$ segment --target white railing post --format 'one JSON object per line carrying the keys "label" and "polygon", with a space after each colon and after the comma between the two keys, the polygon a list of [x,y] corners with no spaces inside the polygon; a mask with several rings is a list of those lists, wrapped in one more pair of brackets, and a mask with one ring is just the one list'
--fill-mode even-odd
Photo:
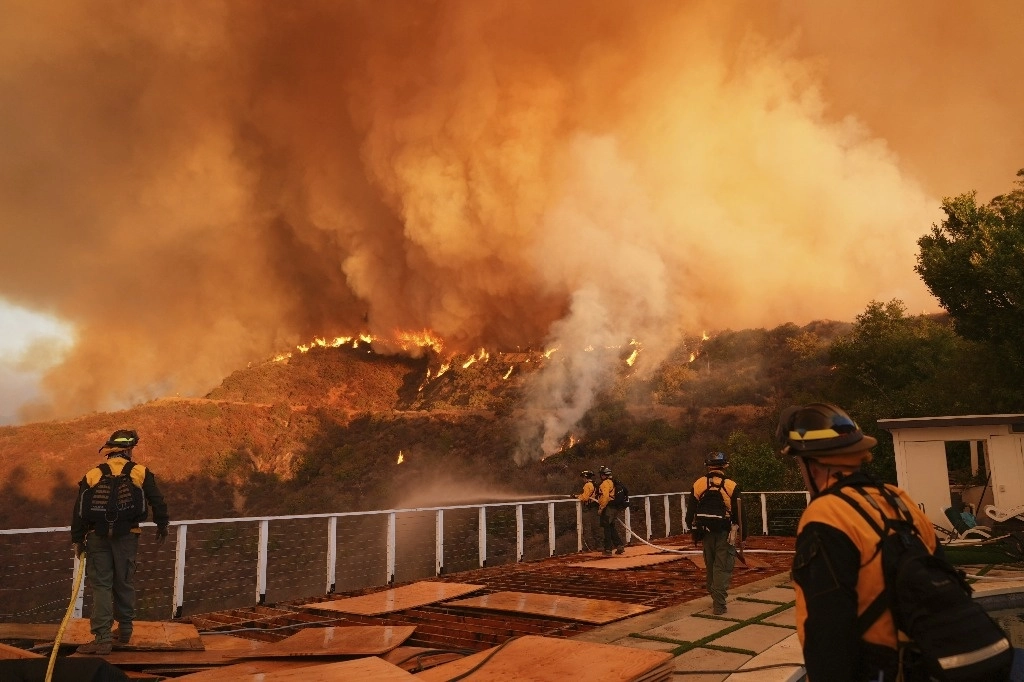
{"label": "white railing post", "polygon": [[390,585],[394,584],[396,568],[396,514],[392,511],[388,516],[386,543],[387,548],[386,563],[386,584]]}
{"label": "white railing post", "polygon": [[556,548],[556,539],[555,516],[555,506],[553,502],[548,502],[548,529],[549,551],[549,556],[554,556]]}
{"label": "white railing post", "polygon": [[670,537],[670,499],[668,493],[663,496],[664,511],[665,531],[664,537]]}
{"label": "white railing post", "polygon": [[335,591],[336,577],[337,541],[337,516],[328,517],[327,557],[326,576],[326,594],[331,594]]}
{"label": "white railing post", "polygon": [[763,535],[767,536],[769,533],[768,516],[767,514],[766,493],[760,493],[760,498],[762,521],[762,529]]}
{"label": "white railing post", "polygon": [[644,498],[645,521],[646,533],[646,538],[649,542],[653,535],[651,527],[652,526],[651,509],[650,496]]}
{"label": "white railing post", "polygon": [[631,509],[627,506],[624,511],[624,521],[628,532],[626,538],[627,543],[632,536],[631,515]]}
{"label": "white railing post", "polygon": [[[75,606],[73,612],[73,617],[77,618],[81,618],[84,604],[84,589],[86,581],[84,577],[79,585],[78,590],[74,598]],[[74,579],[80,567],[81,558],[76,555],[73,562],[73,567],[72,582]]]}
{"label": "white railing post", "polygon": [[516,561],[520,563],[523,559],[524,551],[523,513],[523,509],[521,504],[516,504]]}
{"label": "white railing post", "polygon": [[486,567],[487,555],[487,544],[486,511],[486,507],[482,506],[479,508],[478,523],[478,529],[479,563],[481,568]]}
{"label": "white railing post", "polygon": [[577,542],[578,552],[583,552],[583,525],[582,504],[583,503],[577,500],[576,505],[576,516]]}
{"label": "white railing post", "polygon": [[435,531],[435,575],[440,576],[444,570],[444,514],[443,509],[436,510]]}
{"label": "white railing post", "polygon": [[809,505],[810,504],[811,496],[809,491],[805,491],[805,507]]}
{"label": "white railing post", "polygon": [[183,608],[184,585],[186,561],[187,529],[187,524],[182,524],[177,526],[176,534],[174,579],[172,601],[172,619],[181,617]]}
{"label": "white railing post", "polygon": [[259,543],[258,550],[257,583],[256,587],[257,595],[257,604],[261,605],[265,603],[267,579],[268,550],[269,534],[269,520],[264,519],[259,522]]}
{"label": "white railing post", "polygon": [[687,509],[686,500],[686,493],[680,494],[681,510],[681,525],[683,533],[688,533],[689,529],[686,522]]}

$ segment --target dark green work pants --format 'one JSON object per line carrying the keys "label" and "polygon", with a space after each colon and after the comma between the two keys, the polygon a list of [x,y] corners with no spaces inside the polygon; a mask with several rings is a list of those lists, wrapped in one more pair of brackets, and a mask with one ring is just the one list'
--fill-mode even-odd
{"label": "dark green work pants", "polygon": [[729,530],[717,532],[707,532],[703,539],[703,554],[706,567],[706,582],[707,588],[712,597],[714,606],[722,608],[726,607],[727,591],[736,560],[736,549],[728,543]]}
{"label": "dark green work pants", "polygon": [[118,537],[105,537],[90,533],[87,537],[87,578],[92,591],[92,606],[90,616],[91,630],[96,641],[109,642],[112,638],[112,626],[115,615],[119,624],[122,642],[131,633],[135,614],[136,598],[134,584],[139,538],[139,534],[133,533]]}

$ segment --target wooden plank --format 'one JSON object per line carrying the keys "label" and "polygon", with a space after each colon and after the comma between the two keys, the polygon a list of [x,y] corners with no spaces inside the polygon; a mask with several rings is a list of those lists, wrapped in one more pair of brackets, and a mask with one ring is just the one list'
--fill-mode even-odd
{"label": "wooden plank", "polygon": [[342,626],[338,627],[306,628],[289,637],[275,643],[264,643],[259,647],[247,652],[237,654],[235,658],[253,658],[313,656],[372,656],[386,653],[399,646],[414,633],[416,626]]}
{"label": "wooden plank", "polygon": [[521,592],[504,591],[481,596],[447,602],[445,606],[533,614],[601,625],[652,610],[653,607],[608,600],[602,600],[567,596]]}
{"label": "wooden plank", "polygon": [[408,682],[418,679],[409,673],[377,657],[366,657],[349,661],[325,663],[310,665],[307,660],[300,665],[285,666],[280,664],[296,663],[292,661],[266,661],[243,663],[175,678],[189,682],[329,682],[339,680],[373,680],[377,682]]}
{"label": "wooden plank", "polygon": [[31,658],[43,658],[44,656],[38,653],[32,652],[16,647],[1,643],[0,644],[0,660],[9,660]]}
{"label": "wooden plank", "polygon": [[409,585],[360,596],[305,605],[304,608],[320,611],[334,611],[353,614],[372,616],[404,610],[439,602],[483,589],[483,585],[423,581]]}
{"label": "wooden plank", "polygon": [[200,666],[207,665],[223,665],[233,662],[242,655],[259,651],[267,643],[228,635],[202,635],[200,639],[205,649],[180,651],[160,650],[130,650],[116,649],[102,658],[115,665],[149,666],[192,665]]}
{"label": "wooden plank", "polygon": [[[203,646],[197,630],[193,625],[185,623],[134,621],[131,642],[127,645],[117,645],[121,648],[128,649],[201,650]],[[55,640],[58,628],[57,624],[25,624],[8,623],[0,625],[0,639],[25,639],[44,642]],[[95,639],[91,632],[89,620],[84,618],[73,618],[69,622],[61,641],[62,645],[75,646],[91,642]]]}
{"label": "wooden plank", "polygon": [[577,567],[610,570],[621,570],[637,568],[680,560],[689,556],[680,554],[650,554],[633,557],[616,557],[580,563],[572,565]]}
{"label": "wooden plank", "polygon": [[504,645],[472,655],[463,659],[435,667],[417,674],[416,682],[436,682],[447,681],[480,665],[470,678],[474,682],[504,682],[508,680],[529,680],[533,682],[556,682],[590,676],[591,671],[600,671],[601,682],[633,682],[637,680],[651,681],[670,678],[662,671],[670,671],[671,653],[556,638],[529,635],[507,641]]}

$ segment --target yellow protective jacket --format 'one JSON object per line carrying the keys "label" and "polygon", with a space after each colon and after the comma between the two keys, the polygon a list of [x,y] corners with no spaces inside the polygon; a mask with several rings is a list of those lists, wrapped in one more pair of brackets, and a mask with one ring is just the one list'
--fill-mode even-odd
{"label": "yellow protective jacket", "polygon": [[595,487],[593,482],[588,479],[585,483],[581,494],[576,497],[581,502],[585,503],[597,501],[595,491]]}
{"label": "yellow protective jacket", "polygon": [[614,498],[614,484],[613,479],[609,478],[602,481],[598,489],[598,497],[599,511],[603,511]]}
{"label": "yellow protective jacket", "polygon": [[[872,679],[878,670],[889,669],[895,658],[899,641],[906,641],[906,636],[897,631],[891,612],[887,609],[862,633],[857,620],[882,592],[884,585],[878,532],[845,500],[832,493],[838,490],[853,500],[880,526],[884,525],[881,513],[853,487],[864,490],[890,518],[898,516],[877,488],[877,484],[864,474],[856,472],[811,501],[799,520],[793,570],[796,598],[796,622],[809,678],[813,682]],[[886,484],[888,491],[900,498],[908,509],[924,544],[932,553],[936,553],[937,541],[931,522],[903,490]]]}

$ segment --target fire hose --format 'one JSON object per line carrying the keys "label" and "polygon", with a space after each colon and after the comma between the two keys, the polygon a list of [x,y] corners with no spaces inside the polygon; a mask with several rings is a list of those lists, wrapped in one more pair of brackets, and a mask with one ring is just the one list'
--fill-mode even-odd
{"label": "fire hose", "polygon": [[[636,539],[642,543],[663,552],[690,555],[698,555],[703,554],[703,550],[682,550],[656,545],[644,539],[633,531],[619,518],[618,522],[625,530],[627,534],[627,543],[630,536]],[[795,550],[778,550],[756,549],[744,549],[744,553],[781,554],[794,554]]]}
{"label": "fire hose", "polygon": [[50,656],[45,677],[45,682],[51,682],[56,659],[62,638],[72,614],[85,570],[86,560],[85,554],[82,554],[79,559],[78,566],[74,577],[71,598],[68,607],[59,627]]}

